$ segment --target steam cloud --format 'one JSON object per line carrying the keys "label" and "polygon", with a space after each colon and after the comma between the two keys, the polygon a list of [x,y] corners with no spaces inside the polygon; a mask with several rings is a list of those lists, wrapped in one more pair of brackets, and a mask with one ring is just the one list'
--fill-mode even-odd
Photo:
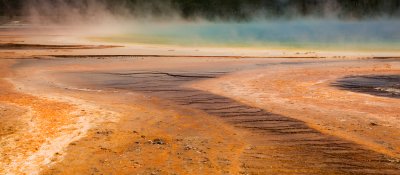
{"label": "steam cloud", "polygon": [[[361,45],[367,49],[380,47],[398,50],[400,43],[400,20],[400,0],[387,0],[383,1],[371,0],[231,0],[205,0],[201,1],[177,0],[44,0],[0,0],[0,4],[3,9],[18,9],[8,13],[15,13],[18,20],[28,21],[33,24],[42,25],[62,25],[76,27],[93,35],[97,32],[101,33],[101,37],[119,41],[146,42],[162,42],[170,44],[181,44],[188,45],[187,41],[194,43],[213,43],[224,44],[265,45],[306,46],[311,43],[312,47],[316,45],[320,47],[335,46],[350,47],[349,45]],[[20,4],[11,5],[11,2],[20,2]]]}
{"label": "steam cloud", "polygon": [[189,20],[230,21],[249,21],[263,19],[296,19],[305,17],[308,18],[334,18],[344,20],[380,18],[400,18],[400,0],[386,0],[382,1],[374,0],[228,0],[200,0],[196,1],[186,0],[0,0],[0,16],[18,16],[29,17],[30,21],[37,22],[68,23],[81,21],[86,23],[91,22],[92,23],[118,19],[153,20],[179,19]]}

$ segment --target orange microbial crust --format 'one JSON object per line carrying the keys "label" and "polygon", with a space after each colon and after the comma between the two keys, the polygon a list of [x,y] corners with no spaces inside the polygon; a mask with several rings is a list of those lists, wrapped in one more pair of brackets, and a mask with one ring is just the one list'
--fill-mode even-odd
{"label": "orange microbial crust", "polygon": [[[9,108],[5,108],[3,111],[14,110],[12,109],[22,111],[16,114],[14,113],[3,115],[0,119],[2,124],[0,126],[0,135],[4,138],[0,141],[1,145],[1,154],[0,173],[7,173],[6,169],[10,172],[16,172],[20,169],[27,168],[15,162],[24,162],[33,164],[37,161],[43,161],[44,157],[38,156],[37,158],[33,157],[34,153],[42,149],[41,146],[53,138],[60,136],[60,128],[73,124],[76,118],[70,114],[74,107],[68,104],[45,99],[21,93],[14,90],[12,85],[3,79],[0,80],[0,104],[7,104]],[[3,78],[8,66],[1,63],[0,76]],[[14,124],[9,122],[17,122]]]}

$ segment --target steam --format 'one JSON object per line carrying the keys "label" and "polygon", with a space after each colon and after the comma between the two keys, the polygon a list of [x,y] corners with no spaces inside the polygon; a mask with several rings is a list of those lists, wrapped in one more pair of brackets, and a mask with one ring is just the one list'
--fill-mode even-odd
{"label": "steam", "polygon": [[51,23],[68,24],[80,22],[85,24],[90,23],[100,23],[118,20],[153,21],[169,21],[173,20],[194,21],[225,21],[248,22],[260,20],[296,20],[305,18],[322,19],[353,20],[362,20],[396,18],[400,17],[400,4],[398,0],[373,1],[363,0],[268,0],[243,1],[232,1],[210,0],[197,1],[175,0],[72,0],[0,0],[4,4],[10,4],[6,1],[16,1],[22,3],[23,7],[22,14],[29,17],[29,21],[37,23]]}
{"label": "steam", "polygon": [[106,6],[104,2],[100,0],[69,1],[65,0],[56,0],[52,1],[46,0],[31,0],[25,2],[24,6],[24,10],[28,21],[34,24],[39,24],[43,25],[50,24],[69,25],[74,24],[79,25],[88,24],[92,24],[107,23],[119,20],[123,17],[127,17],[128,14],[124,8],[113,9],[119,12],[118,14],[112,12],[110,8]]}
{"label": "steam", "polygon": [[260,7],[244,0],[238,7],[215,9],[187,8],[184,1],[176,0],[85,0],[78,1],[74,0],[25,0],[23,9],[24,19],[34,25],[67,26],[83,31],[85,35],[89,35],[105,41],[176,44],[181,45],[212,45],[233,46],[231,45],[270,47],[328,47],[339,46],[343,48],[352,48],[354,44],[367,49],[387,48],[399,51],[400,41],[400,22],[396,17],[400,10],[392,8],[388,4],[390,0],[381,2],[384,13],[377,15],[371,15],[371,11],[365,12],[365,17],[357,17],[364,12],[354,13],[345,6],[339,4],[339,0],[329,0],[323,1],[313,0],[305,6],[292,5],[301,1],[285,0],[262,1]]}
{"label": "steam", "polygon": [[81,0],[77,1],[73,0],[25,0],[22,9],[23,16],[22,21],[27,21],[30,25],[39,26],[48,26],[67,27],[72,29],[81,30],[81,34],[85,34],[88,33],[97,35],[114,34],[128,31],[136,26],[149,22],[154,23],[158,23],[164,21],[182,21],[179,14],[178,14],[169,1],[155,3],[150,1],[135,2],[126,0],[113,1],[107,0]]}

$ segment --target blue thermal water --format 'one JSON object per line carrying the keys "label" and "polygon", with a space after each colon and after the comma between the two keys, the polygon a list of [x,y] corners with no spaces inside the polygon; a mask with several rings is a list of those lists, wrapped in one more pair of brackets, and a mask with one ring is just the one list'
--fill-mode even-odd
{"label": "blue thermal water", "polygon": [[311,48],[343,49],[384,50],[400,50],[400,21],[388,20],[365,21],[311,20],[300,20],[298,21],[262,21],[243,23],[212,23],[208,22],[200,23],[157,23],[137,24],[132,27],[126,33],[109,37],[110,40],[126,42],[151,43],[183,45],[206,46],[210,45],[219,46],[267,47]]}

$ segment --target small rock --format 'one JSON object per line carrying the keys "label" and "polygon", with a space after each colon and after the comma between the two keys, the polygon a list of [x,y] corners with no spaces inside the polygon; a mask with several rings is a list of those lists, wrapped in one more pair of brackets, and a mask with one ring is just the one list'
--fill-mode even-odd
{"label": "small rock", "polygon": [[114,133],[112,132],[114,131],[107,130],[103,130],[105,131],[97,131],[96,134],[102,135],[106,135],[107,136]]}
{"label": "small rock", "polygon": [[191,150],[192,148],[192,147],[187,145],[187,146],[184,147],[184,150]]}
{"label": "small rock", "polygon": [[389,162],[394,163],[400,163],[400,159],[388,159]]}
{"label": "small rock", "polygon": [[373,122],[369,122],[371,123],[368,125],[373,126],[378,126],[378,124]]}
{"label": "small rock", "polygon": [[152,140],[153,144],[164,145],[165,143],[165,141],[161,139],[157,138],[158,139],[154,139],[153,142]]}

